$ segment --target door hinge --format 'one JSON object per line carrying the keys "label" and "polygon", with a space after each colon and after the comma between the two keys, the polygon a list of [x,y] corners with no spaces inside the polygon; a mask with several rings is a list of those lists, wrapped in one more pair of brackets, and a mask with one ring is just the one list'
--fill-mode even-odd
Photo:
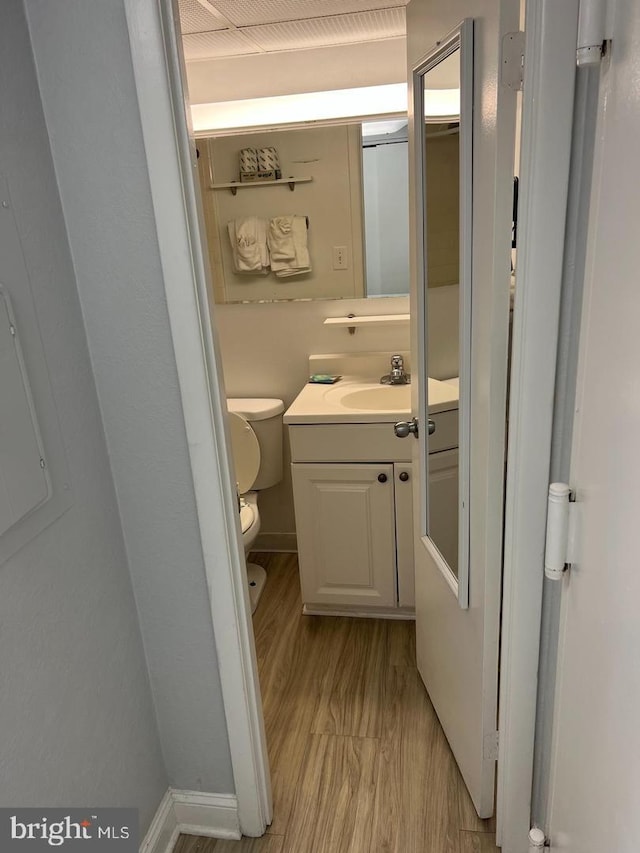
{"label": "door hinge", "polygon": [[485,735],[483,742],[483,758],[489,760],[498,760],[499,744],[499,733],[497,730]]}
{"label": "door hinge", "polygon": [[529,847],[529,853],[536,853],[536,851],[550,851],[550,845],[545,835],[544,831],[536,827],[532,827],[528,835]]}
{"label": "door hinge", "polygon": [[504,86],[513,90],[522,90],[523,86],[525,55],[525,33],[521,31],[506,33],[502,38],[501,61],[501,81]]}
{"label": "door hinge", "polygon": [[611,47],[610,43],[613,33],[613,21],[615,0],[580,0],[579,7],[576,60],[579,67],[599,64],[602,58]]}
{"label": "door hinge", "polygon": [[552,483],[549,487],[547,509],[547,520],[544,567],[546,577],[552,580],[559,580],[576,559],[576,549],[577,505],[575,499],[575,494],[566,483]]}

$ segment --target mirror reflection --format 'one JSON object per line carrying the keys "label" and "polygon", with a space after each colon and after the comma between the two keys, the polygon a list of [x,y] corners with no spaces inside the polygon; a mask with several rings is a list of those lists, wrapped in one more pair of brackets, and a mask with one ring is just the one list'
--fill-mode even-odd
{"label": "mirror reflection", "polygon": [[[406,295],[409,289],[408,154],[407,119],[400,118],[298,129],[283,129],[198,139],[199,169],[216,302],[254,302],[301,299],[353,298]],[[254,269],[240,271],[229,229],[229,222],[240,241],[269,240],[269,230],[274,218],[301,217],[309,225],[304,236],[309,260],[308,267],[289,276],[280,276],[256,263]],[[229,188],[228,183],[238,182],[241,151],[276,148],[282,178],[300,178],[291,191],[288,184],[254,183]],[[449,283],[442,277],[432,284]]]}
{"label": "mirror reflection", "polygon": [[408,187],[408,131],[406,119],[363,123],[362,128],[362,187],[364,231],[366,296],[400,295],[409,293],[409,210]]}
{"label": "mirror reflection", "polygon": [[[465,287],[469,284],[464,256],[460,251],[463,240],[461,225],[468,211],[461,209],[461,164],[464,160],[461,136],[464,132],[460,113],[461,55],[459,36],[440,50],[421,75],[421,111],[425,116],[424,121],[416,122],[416,132],[420,134],[419,149],[423,154],[423,185],[424,245],[423,273],[425,286],[458,285],[458,313],[463,331]],[[466,554],[460,554],[459,543],[465,539],[460,530],[460,453],[465,442],[458,430],[458,446],[452,446],[450,441],[443,447],[437,433],[427,440],[428,492],[426,529],[436,561],[454,590],[459,593],[458,581],[461,567],[466,571]],[[464,396],[466,377],[461,375],[458,380],[459,397]],[[460,374],[462,375],[464,358],[460,353]],[[456,414],[460,424],[460,408]]]}

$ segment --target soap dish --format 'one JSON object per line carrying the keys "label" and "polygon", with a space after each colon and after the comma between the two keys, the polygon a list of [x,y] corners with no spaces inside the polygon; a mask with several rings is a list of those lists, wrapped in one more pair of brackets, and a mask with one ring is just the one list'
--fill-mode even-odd
{"label": "soap dish", "polygon": [[317,374],[312,374],[309,379],[309,383],[314,384],[332,384],[336,383],[340,378],[341,380],[341,375]]}

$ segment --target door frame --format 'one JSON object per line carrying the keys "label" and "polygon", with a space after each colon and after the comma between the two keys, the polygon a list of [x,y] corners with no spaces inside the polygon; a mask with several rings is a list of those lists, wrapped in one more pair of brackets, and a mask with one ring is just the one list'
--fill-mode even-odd
{"label": "door frame", "polygon": [[197,182],[197,160],[189,129],[177,8],[174,0],[124,0],[166,297],[189,450],[204,561],[210,597],[211,615],[216,646],[241,833],[250,836],[261,836],[271,821],[272,810],[269,768],[243,548],[231,458],[221,358],[210,322],[208,255],[202,243],[203,228]]}
{"label": "door frame", "polygon": [[543,561],[556,380],[557,354],[573,119],[577,27],[579,0],[559,4],[553,0],[526,0],[525,84],[523,89],[517,270],[512,339],[503,575],[497,809],[497,842],[505,853],[516,853],[525,848],[530,827],[538,687],[538,673],[543,581]]}
{"label": "door frame", "polygon": [[[181,46],[177,37],[177,10],[172,0],[124,0],[145,148],[192,469],[208,585],[212,590],[211,607],[241,832],[252,837],[262,835],[271,819],[270,781],[253,633],[245,579],[244,556],[236,509],[227,430],[221,360],[209,322],[208,267],[199,229],[199,202],[194,161],[184,104]],[[514,313],[513,374],[509,445],[502,634],[502,662],[498,799],[498,839],[506,853],[522,849],[528,823],[533,754],[542,572],[540,558],[544,545],[544,500],[548,479],[543,461],[550,458],[551,420],[555,372],[555,346],[548,346],[548,357],[541,358],[540,341],[556,341],[560,278],[556,268],[548,280],[541,276],[541,263],[550,253],[557,262],[564,242],[564,205],[561,228],[552,233],[534,214],[540,210],[532,200],[545,201],[545,216],[549,222],[549,197],[544,198],[539,178],[549,174],[540,162],[549,141],[555,123],[546,121],[523,129],[522,171],[537,178],[530,181],[531,208],[522,212],[520,228],[519,292]],[[553,69],[567,64],[551,22],[575,11],[578,0],[556,5],[552,0],[527,0],[527,72],[529,79],[525,101],[544,97],[554,115],[566,100],[566,87],[559,85]],[[558,115],[562,145],[570,144],[571,108]],[[536,265],[533,249],[546,234],[556,251],[541,253]],[[212,536],[210,518],[223,517],[226,536],[221,540]],[[568,158],[553,187],[554,198],[568,180]],[[524,507],[536,500],[535,519]],[[521,182],[521,206],[525,207],[527,195]],[[540,398],[544,398],[544,417],[540,420]],[[566,19],[559,30],[566,39]],[[528,261],[522,250],[529,245]]]}

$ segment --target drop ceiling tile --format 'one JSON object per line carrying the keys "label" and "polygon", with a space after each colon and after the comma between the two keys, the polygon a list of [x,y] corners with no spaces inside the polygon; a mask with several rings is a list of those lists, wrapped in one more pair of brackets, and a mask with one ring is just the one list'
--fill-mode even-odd
{"label": "drop ceiling tile", "polygon": [[261,52],[259,48],[243,37],[238,30],[218,30],[213,32],[185,34],[183,40],[185,59],[188,61],[253,54]]}
{"label": "drop ceiling tile", "polygon": [[251,27],[244,29],[251,40],[267,51],[279,51],[312,48],[331,45],[354,43],[402,36],[406,35],[405,9],[402,7],[351,14]]}
{"label": "drop ceiling tile", "polygon": [[226,24],[209,11],[197,0],[179,0],[179,14],[182,33],[185,34],[198,33],[224,29],[226,28]]}
{"label": "drop ceiling tile", "polygon": [[381,9],[389,7],[405,6],[408,0],[258,0],[211,0],[213,5],[236,26],[252,26],[260,24],[285,22],[313,18],[319,18],[343,14]]}

